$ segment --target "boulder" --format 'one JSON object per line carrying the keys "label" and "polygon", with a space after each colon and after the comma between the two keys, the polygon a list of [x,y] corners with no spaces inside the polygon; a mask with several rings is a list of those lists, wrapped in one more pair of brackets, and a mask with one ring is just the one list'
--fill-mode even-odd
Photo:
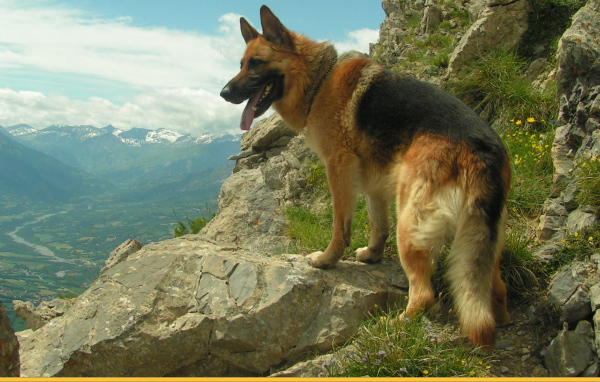
{"label": "boulder", "polygon": [[9,319],[5,311],[1,302],[0,303],[0,377],[20,377],[20,365],[19,342],[13,330],[10,326]]}
{"label": "boulder", "polygon": [[200,234],[209,239],[224,244],[265,251],[285,250],[289,243],[285,230],[286,222],[280,206],[266,182],[260,169],[245,169],[235,173],[225,180],[220,191],[218,200],[219,208],[215,217],[201,230]]}
{"label": "boulder", "polygon": [[284,146],[280,140],[279,143],[275,144],[279,140],[284,137],[292,137],[296,135],[293,131],[286,126],[284,122],[278,114],[273,114],[273,115],[258,122],[247,132],[242,137],[240,143],[242,151],[245,151],[251,149],[255,152],[260,152],[266,149],[277,145]]}
{"label": "boulder", "polygon": [[148,245],[104,271],[88,290],[78,297],[67,312],[36,331],[28,330],[18,333],[21,344],[22,376],[30,377],[69,376],[125,377],[142,376],[256,376],[268,374],[271,368],[297,362],[316,352],[326,352],[348,340],[371,309],[378,305],[383,307],[401,300],[405,297],[408,284],[398,261],[386,260],[379,264],[370,265],[342,260],[336,269],[325,271],[313,268],[303,256],[291,255],[271,256],[231,246],[223,246],[194,234],[179,238]]}
{"label": "boulder", "polygon": [[582,207],[581,206],[574,211],[570,213],[567,219],[567,227],[570,232],[578,232],[583,230],[591,226],[595,223],[597,219],[594,213],[590,208]]}
{"label": "boulder", "polygon": [[549,286],[548,299],[560,309],[560,322],[575,323],[587,317],[592,313],[591,306],[591,300],[589,294],[590,280],[588,276],[596,273],[590,268],[591,264],[579,261],[574,261],[573,263],[565,266],[554,276]]}
{"label": "boulder", "polygon": [[525,0],[519,0],[505,2],[501,1],[490,4],[479,14],[477,19],[464,35],[451,55],[449,60],[448,75],[453,76],[460,73],[464,64],[477,59],[484,52],[488,52],[501,47],[505,47],[510,48],[517,45],[522,35],[527,31],[528,23],[529,3]]}
{"label": "boulder", "polygon": [[589,344],[588,333],[584,333],[580,330],[568,331],[568,325],[565,324],[563,331],[551,342],[545,354],[545,361],[550,377],[574,377],[578,376],[589,367],[592,360],[592,350]]}

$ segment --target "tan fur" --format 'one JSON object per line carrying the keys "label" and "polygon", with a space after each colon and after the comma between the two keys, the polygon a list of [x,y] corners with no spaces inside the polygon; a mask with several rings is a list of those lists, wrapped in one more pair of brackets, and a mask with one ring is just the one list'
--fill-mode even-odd
{"label": "tan fur", "polygon": [[[292,129],[298,133],[305,130],[307,145],[318,155],[325,165],[333,202],[333,237],[327,249],[309,255],[313,266],[320,268],[334,267],[350,242],[352,221],[357,193],[366,194],[371,236],[368,246],[357,251],[357,260],[365,262],[378,262],[381,258],[385,242],[389,234],[388,210],[390,202],[395,198],[398,217],[397,239],[400,259],[410,282],[409,299],[405,314],[409,316],[434,304],[434,293],[430,280],[440,248],[449,241],[455,240],[448,258],[449,267],[448,276],[463,330],[473,344],[491,349],[496,324],[505,323],[509,318],[506,308],[506,288],[500,277],[499,261],[504,237],[505,211],[498,225],[499,242],[484,257],[491,260],[481,266],[481,275],[469,274],[474,256],[485,248],[489,235],[483,216],[475,201],[487,192],[488,185],[481,182],[485,164],[465,145],[440,136],[425,134],[416,137],[410,145],[400,145],[392,160],[383,165],[374,158],[379,151],[378,143],[361,133],[356,125],[356,115],[360,102],[371,83],[383,73],[383,68],[363,55],[353,52],[341,55],[333,67],[335,52],[328,43],[316,43],[305,37],[278,26],[268,10],[261,9],[262,26],[283,31],[281,40],[288,41],[287,46],[275,46],[251,28],[243,24],[245,36],[250,38],[242,60],[243,64],[251,58],[257,58],[267,63],[265,70],[276,69],[285,75],[285,94],[272,105]],[[242,83],[249,75],[244,65],[232,82]],[[502,178],[507,186],[510,182],[510,167],[507,161]]]}

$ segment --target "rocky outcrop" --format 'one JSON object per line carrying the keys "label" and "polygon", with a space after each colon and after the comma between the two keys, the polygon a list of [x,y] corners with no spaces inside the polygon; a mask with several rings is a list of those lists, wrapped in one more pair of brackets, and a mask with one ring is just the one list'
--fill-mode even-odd
{"label": "rocky outcrop", "polygon": [[465,33],[450,57],[447,75],[452,76],[458,75],[466,62],[476,60],[485,53],[502,47],[511,48],[516,46],[527,29],[528,25],[527,21],[529,9],[529,5],[527,0],[508,1],[489,0],[481,12],[479,7],[474,8],[478,10],[477,19]]}
{"label": "rocky outcrop", "polygon": [[397,261],[389,260],[377,265],[367,265],[356,262],[343,262],[333,271],[323,271],[311,267],[303,256],[292,255],[272,256],[217,244],[200,236],[188,236],[149,245],[102,272],[99,278],[85,293],[78,297],[67,312],[36,331],[28,330],[18,333],[21,343],[22,375],[27,377],[60,376],[245,376],[268,374],[271,368],[301,360],[315,352],[324,352],[347,341],[364,319],[364,315],[376,305],[383,306],[403,298],[408,284]]}
{"label": "rocky outcrop", "polygon": [[61,316],[73,305],[74,301],[73,299],[54,299],[49,301],[43,301],[36,307],[29,301],[25,302],[17,300],[13,300],[15,314],[23,320],[27,329],[36,330],[42,327],[55,318]]}
{"label": "rocky outcrop", "polygon": [[594,208],[587,206],[579,206],[576,197],[578,189],[577,176],[581,171],[577,164],[600,155],[600,6],[600,0],[591,0],[574,15],[572,25],[563,35],[560,41],[557,54],[558,70],[556,79],[560,106],[552,152],[555,170],[554,179],[554,191],[545,205],[537,232],[538,238],[543,241],[551,243],[562,239],[567,232],[575,232],[588,227],[595,222]]}
{"label": "rocky outcrop", "polygon": [[0,301],[0,377],[20,377],[20,366],[19,343],[12,328],[10,326],[9,319],[3,307]]}
{"label": "rocky outcrop", "polygon": [[222,243],[260,251],[285,251],[289,245],[289,240],[286,234],[286,224],[281,207],[300,203],[302,199],[302,192],[306,185],[305,174],[305,167],[316,158],[304,145],[302,136],[296,137],[285,125],[282,119],[276,114],[259,122],[240,139],[242,152],[229,158],[236,161],[236,165],[231,176],[224,182],[219,195],[219,209],[217,214],[201,232],[204,237]]}

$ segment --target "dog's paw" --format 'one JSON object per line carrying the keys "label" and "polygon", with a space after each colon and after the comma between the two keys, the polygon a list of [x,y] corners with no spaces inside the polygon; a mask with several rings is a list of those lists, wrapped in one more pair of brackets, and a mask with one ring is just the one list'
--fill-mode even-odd
{"label": "dog's paw", "polygon": [[376,263],[382,260],[382,254],[378,254],[372,251],[367,247],[365,247],[357,249],[356,256],[358,260],[359,261],[365,263]]}
{"label": "dog's paw", "polygon": [[330,256],[326,255],[323,251],[318,251],[308,255],[309,260],[311,265],[316,268],[325,269],[329,269],[334,267],[337,262],[332,262]]}

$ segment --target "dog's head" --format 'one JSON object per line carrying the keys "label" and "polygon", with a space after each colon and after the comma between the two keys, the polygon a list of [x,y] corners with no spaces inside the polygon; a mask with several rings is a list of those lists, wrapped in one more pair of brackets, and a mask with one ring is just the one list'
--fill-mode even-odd
{"label": "dog's head", "polygon": [[283,97],[285,84],[285,60],[294,50],[293,35],[279,20],[268,7],[263,5],[260,11],[263,34],[258,33],[243,17],[240,19],[241,31],[247,45],[246,50],[241,61],[241,70],[222,90],[220,94],[226,101],[238,104],[248,100],[240,121],[240,129],[249,130],[254,118],[259,116],[266,112],[271,105]]}

